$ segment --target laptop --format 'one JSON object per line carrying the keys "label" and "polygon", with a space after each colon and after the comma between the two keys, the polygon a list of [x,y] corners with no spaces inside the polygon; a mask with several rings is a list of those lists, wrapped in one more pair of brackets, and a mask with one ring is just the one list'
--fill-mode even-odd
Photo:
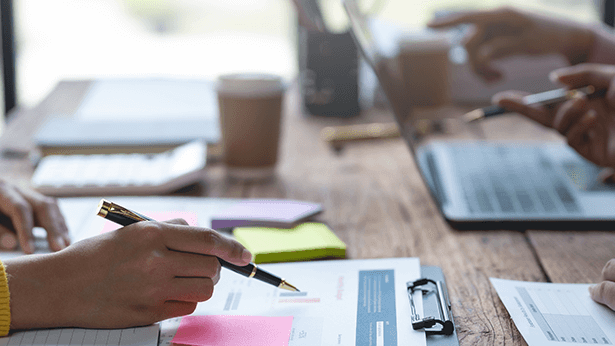
{"label": "laptop", "polygon": [[455,141],[431,138],[420,132],[408,101],[413,95],[405,95],[403,84],[395,60],[396,52],[385,38],[379,37],[375,22],[362,14],[356,0],[342,0],[350,21],[352,34],[363,57],[374,71],[392,109],[403,137],[409,148],[423,178],[445,219],[456,229],[601,229],[615,227],[615,187],[599,182],[598,175],[600,168],[585,160],[564,143],[542,142]]}

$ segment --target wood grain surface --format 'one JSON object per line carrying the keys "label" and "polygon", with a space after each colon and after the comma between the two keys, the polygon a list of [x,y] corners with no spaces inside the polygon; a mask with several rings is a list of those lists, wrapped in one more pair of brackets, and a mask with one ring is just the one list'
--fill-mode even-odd
{"label": "wood grain surface", "polygon": [[[365,112],[359,117],[350,120],[302,115],[297,90],[291,90],[285,100],[279,161],[276,176],[269,181],[258,183],[234,181],[227,178],[223,167],[220,163],[209,166],[203,183],[182,190],[180,194],[219,197],[289,198],[322,203],[324,211],[317,219],[327,223],[348,246],[348,258],[420,257],[422,264],[441,266],[446,277],[461,345],[526,345],[489,281],[489,277],[532,281],[575,282],[596,282],[606,261],[615,256],[615,233],[607,231],[514,231],[500,230],[478,231],[460,231],[452,229],[442,217],[420,176],[404,141],[400,138],[348,143],[340,150],[335,150],[320,139],[320,132],[325,126],[375,122],[393,122],[393,118],[387,110],[376,109]],[[36,151],[31,140],[32,135],[48,115],[74,111],[88,88],[89,81],[61,82],[51,95],[35,109],[19,111],[0,140],[0,149],[25,150],[35,155]],[[562,140],[557,134],[513,114],[484,122],[467,137],[478,139],[495,139]],[[1,176],[27,186],[33,167],[29,159],[8,159],[4,157],[0,159]]]}

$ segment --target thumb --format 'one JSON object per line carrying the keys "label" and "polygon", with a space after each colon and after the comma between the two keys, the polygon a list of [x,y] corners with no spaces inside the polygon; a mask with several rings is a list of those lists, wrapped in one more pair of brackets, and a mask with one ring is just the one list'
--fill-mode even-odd
{"label": "thumb", "polygon": [[18,244],[18,241],[14,233],[8,228],[4,225],[0,223],[0,249],[7,250],[12,250],[16,248]]}
{"label": "thumb", "polygon": [[603,183],[607,184],[611,184],[615,183],[615,171],[611,168],[604,168],[599,172],[598,176],[598,180]]}
{"label": "thumb", "polygon": [[555,70],[550,73],[549,77],[553,82],[563,84],[571,88],[576,88],[591,85],[599,89],[609,88],[611,81],[615,75],[615,66],[598,64],[580,64],[574,66],[562,68]]}
{"label": "thumb", "polygon": [[529,105],[524,102],[524,97],[528,95],[527,93],[516,91],[504,91],[506,92],[501,92],[493,96],[492,103],[504,108],[508,111],[519,113],[545,126],[551,126],[551,116],[547,109],[538,105]]}
{"label": "thumb", "polygon": [[599,303],[607,306],[613,310],[615,310],[615,282],[608,281],[604,281],[600,283],[589,288],[590,295],[593,300]]}

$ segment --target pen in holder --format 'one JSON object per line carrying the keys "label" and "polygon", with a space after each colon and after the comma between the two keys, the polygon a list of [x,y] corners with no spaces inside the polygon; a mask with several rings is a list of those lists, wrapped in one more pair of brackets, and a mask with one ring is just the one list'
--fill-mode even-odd
{"label": "pen in holder", "polygon": [[[446,288],[444,282],[424,278],[411,282],[407,282],[407,291],[411,307],[411,318],[413,330],[424,329],[427,335],[451,335],[454,331],[454,326],[451,314],[451,307]],[[413,294],[416,290],[420,290],[424,296],[435,294],[435,298],[438,306],[439,318],[431,316],[420,317],[416,310]],[[433,328],[437,323],[442,327],[438,329]]]}

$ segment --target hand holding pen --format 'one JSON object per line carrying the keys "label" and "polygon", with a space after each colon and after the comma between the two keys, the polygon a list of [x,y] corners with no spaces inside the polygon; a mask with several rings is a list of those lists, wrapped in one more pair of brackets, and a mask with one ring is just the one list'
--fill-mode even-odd
{"label": "hand holding pen", "polygon": [[165,222],[140,222],[76,242],[62,250],[46,254],[21,256],[3,260],[9,280],[12,329],[71,327],[104,329],[143,326],[170,318],[191,314],[199,303],[210,299],[220,276],[221,267],[219,258],[238,266],[249,265],[251,255],[241,244],[210,229],[188,226],[184,220],[176,219]]}
{"label": "hand holding pen", "polygon": [[[259,268],[251,262],[246,265],[241,266],[228,262],[219,256],[218,259],[220,265],[239,274],[249,278],[253,278],[275,286],[279,288],[291,291],[299,291],[298,289],[286,281]],[[142,221],[155,221],[144,215],[103,199],[98,206],[98,215],[123,226],[127,226]],[[216,239],[222,239],[226,237],[220,235],[216,232],[212,230],[204,230],[209,232],[207,238]],[[244,261],[250,257],[248,250],[244,249],[242,258]],[[214,242],[211,249],[213,255],[217,252],[216,245]],[[226,240],[239,244],[235,241],[227,238]]]}
{"label": "hand holding pen", "polygon": [[595,90],[594,97],[589,97],[581,92],[569,99],[552,103],[551,108],[539,103],[531,104],[527,102],[528,94],[519,92],[511,91],[500,93],[494,96],[494,104],[508,111],[521,114],[547,127],[555,129],[565,137],[569,145],[586,159],[600,166],[615,167],[615,146],[608,144],[615,140],[615,66],[595,64],[582,64],[553,71],[550,76],[553,81],[564,85],[570,90],[590,86]]}
{"label": "hand holding pen", "polygon": [[[585,97],[591,99],[601,98],[605,96],[607,91],[606,89],[596,89],[593,85],[589,85],[576,89],[569,89],[563,88],[522,96],[521,102],[526,106],[539,106],[552,107],[573,99]],[[487,118],[500,115],[511,112],[511,110],[497,104],[472,111],[464,115],[464,120],[467,122],[472,122],[481,120]]]}

